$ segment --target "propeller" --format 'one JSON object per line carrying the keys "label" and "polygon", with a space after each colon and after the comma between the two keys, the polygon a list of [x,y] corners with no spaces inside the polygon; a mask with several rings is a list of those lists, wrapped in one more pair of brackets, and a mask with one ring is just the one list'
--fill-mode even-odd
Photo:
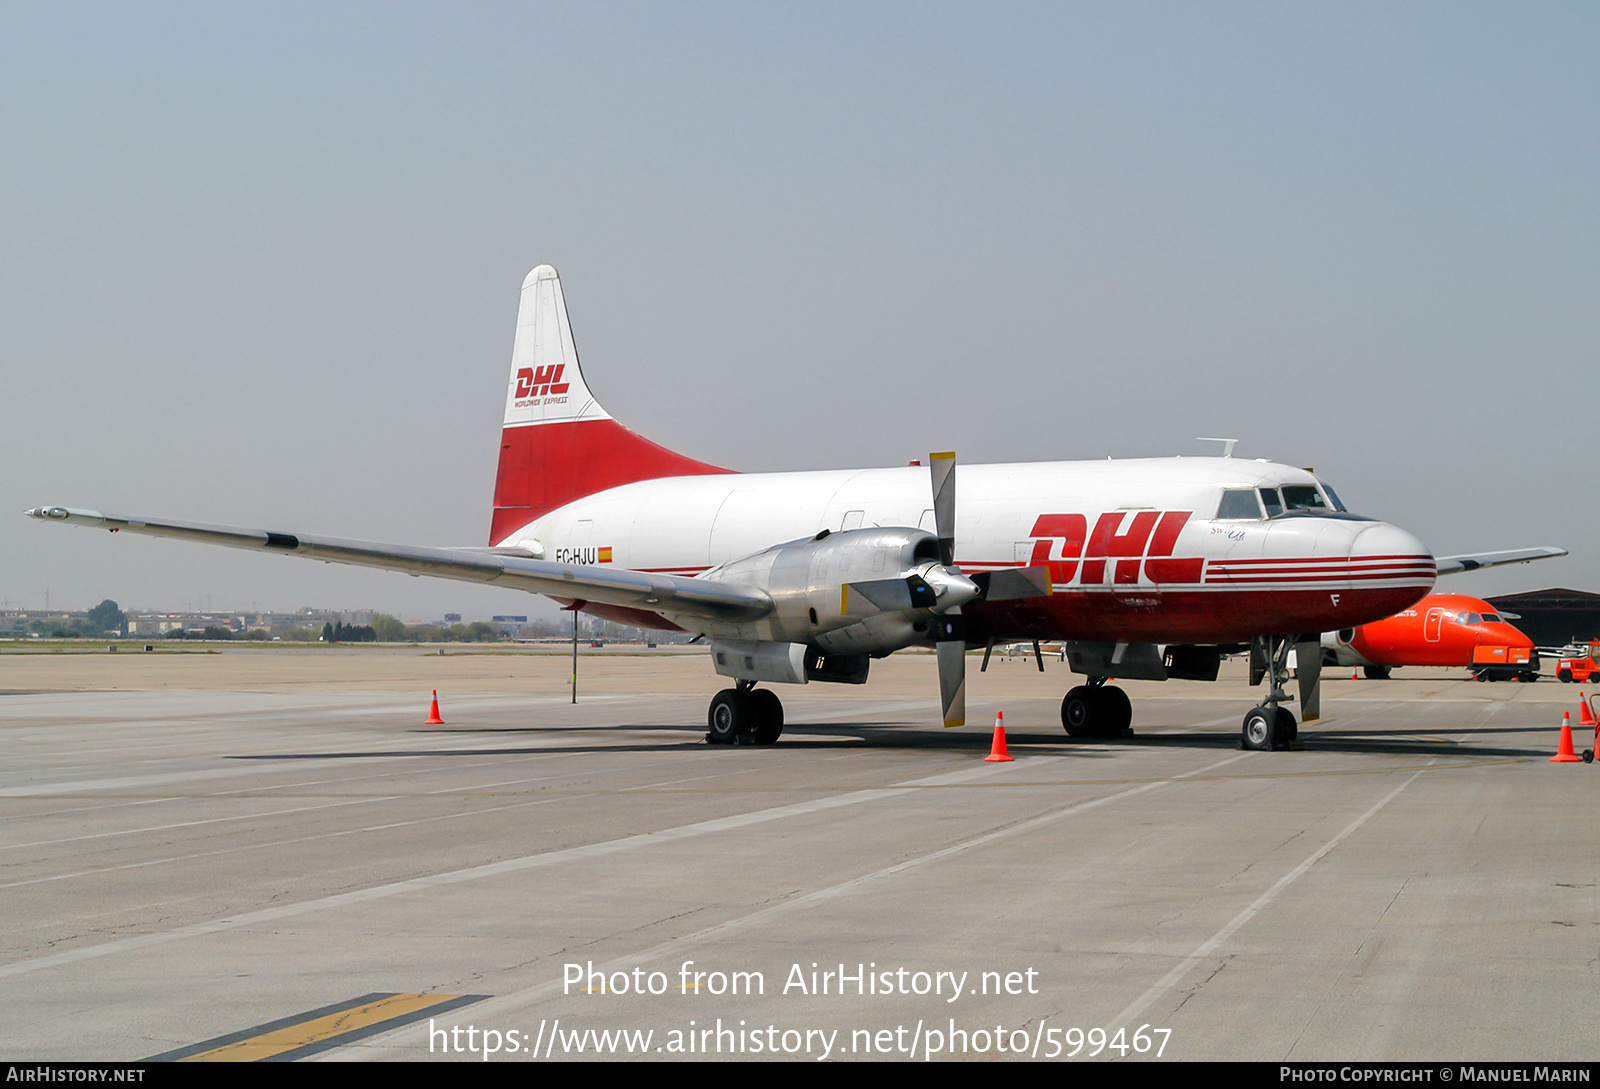
{"label": "propeller", "polygon": [[[947,728],[965,725],[965,623],[960,611],[960,602],[954,602],[937,616],[934,635],[940,684],[943,721]],[[935,530],[945,571],[953,572],[956,527],[955,456],[953,452],[930,454]],[[974,592],[967,600],[978,597],[975,583]]]}
{"label": "propeller", "polygon": [[948,452],[929,455],[939,562],[903,577],[849,583],[842,587],[842,612],[907,612],[926,609],[934,613],[933,635],[939,671],[943,720],[947,728],[965,724],[965,673],[966,627],[961,607],[972,602],[1010,600],[1047,595],[1052,591],[1048,567],[1008,568],[968,576],[954,565],[955,531],[955,454]]}

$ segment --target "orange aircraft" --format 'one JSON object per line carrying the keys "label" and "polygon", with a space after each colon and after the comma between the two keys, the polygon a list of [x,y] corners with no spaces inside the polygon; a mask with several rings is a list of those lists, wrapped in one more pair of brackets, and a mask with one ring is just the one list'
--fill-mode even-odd
{"label": "orange aircraft", "polygon": [[1403,666],[1463,666],[1471,669],[1478,681],[1516,678],[1523,681],[1538,680],[1539,657],[1532,641],[1486,601],[1459,594],[1430,594],[1412,607],[1386,619],[1323,635],[1325,663],[1363,667],[1367,679],[1387,679],[1392,668]]}

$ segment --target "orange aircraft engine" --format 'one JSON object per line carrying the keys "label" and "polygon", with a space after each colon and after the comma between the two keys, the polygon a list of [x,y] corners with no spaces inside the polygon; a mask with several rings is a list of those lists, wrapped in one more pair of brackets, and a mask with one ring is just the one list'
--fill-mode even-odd
{"label": "orange aircraft engine", "polygon": [[1480,681],[1503,679],[1536,680],[1540,663],[1532,641],[1484,600],[1458,594],[1431,594],[1410,608],[1388,618],[1355,628],[1323,635],[1325,663],[1363,667],[1368,679],[1387,679],[1391,669],[1401,666],[1467,666]]}

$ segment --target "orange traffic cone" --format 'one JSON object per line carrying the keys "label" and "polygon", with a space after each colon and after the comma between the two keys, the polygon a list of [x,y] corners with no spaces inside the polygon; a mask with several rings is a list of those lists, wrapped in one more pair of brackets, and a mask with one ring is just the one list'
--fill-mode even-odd
{"label": "orange traffic cone", "polygon": [[437,695],[437,691],[433,689],[432,699],[429,716],[425,723],[426,725],[445,724],[441,717]]}
{"label": "orange traffic cone", "polygon": [[1353,666],[1351,680],[1355,681],[1359,679],[1358,670]]}
{"label": "orange traffic cone", "polygon": [[985,762],[1012,762],[1013,760],[1008,753],[1003,721],[1003,712],[997,712],[990,755],[986,758]]}
{"label": "orange traffic cone", "polygon": [[1596,718],[1587,697],[1580,691],[1580,720],[1579,725],[1593,728],[1597,725]]}
{"label": "orange traffic cone", "polygon": [[1550,758],[1549,762],[1581,762],[1581,758],[1574,751],[1571,732],[1570,713],[1564,712],[1560,737],[1557,754]]}

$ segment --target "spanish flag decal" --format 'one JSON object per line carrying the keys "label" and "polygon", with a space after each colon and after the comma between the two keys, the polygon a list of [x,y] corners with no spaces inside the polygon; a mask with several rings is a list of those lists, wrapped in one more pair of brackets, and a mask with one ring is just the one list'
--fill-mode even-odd
{"label": "spanish flag decal", "polygon": [[603,547],[598,549],[598,563],[612,563],[613,550],[611,547]]}

